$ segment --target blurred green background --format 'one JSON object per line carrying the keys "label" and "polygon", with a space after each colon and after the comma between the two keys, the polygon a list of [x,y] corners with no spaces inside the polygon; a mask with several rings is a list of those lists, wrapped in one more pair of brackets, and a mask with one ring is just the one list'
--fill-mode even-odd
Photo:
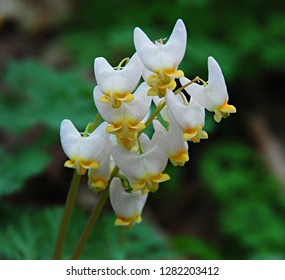
{"label": "blurred green background", "polygon": [[[230,103],[236,106],[238,113],[216,125],[209,113],[206,128],[210,139],[197,144],[191,143],[189,149],[190,161],[182,168],[169,166],[167,171],[173,179],[161,186],[156,194],[151,194],[145,208],[142,223],[128,231],[113,227],[115,217],[108,203],[82,255],[81,259],[285,259],[285,153],[284,149],[285,129],[284,93],[285,63],[285,4],[283,0],[243,0],[236,2],[221,0],[174,0],[170,2],[163,0],[152,1],[118,0],[109,1],[47,0],[1,0],[0,5],[0,235],[0,259],[51,259],[66,194],[73,173],[62,166],[66,158],[61,148],[59,138],[59,127],[62,119],[69,117],[81,131],[96,114],[92,93],[94,85],[93,62],[95,57],[103,56],[114,66],[134,52],[132,37],[134,27],[139,26],[153,39],[168,37],[177,19],[182,18],[188,30],[188,43],[186,55],[180,67],[190,79],[197,75],[207,80],[207,57],[211,55],[218,61],[224,73],[230,97]],[[90,191],[83,179],[68,235],[63,257],[69,257],[78,239],[90,212],[98,197]]]}

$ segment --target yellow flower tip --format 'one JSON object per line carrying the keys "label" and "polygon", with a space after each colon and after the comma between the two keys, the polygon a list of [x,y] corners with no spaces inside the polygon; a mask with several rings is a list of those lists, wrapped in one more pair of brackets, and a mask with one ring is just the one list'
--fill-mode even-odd
{"label": "yellow flower tip", "polygon": [[132,134],[134,135],[129,135],[125,137],[120,136],[122,135],[117,135],[117,139],[123,147],[127,149],[128,150],[129,150],[136,146],[137,144],[137,134]]}
{"label": "yellow flower tip", "polygon": [[158,96],[157,91],[155,91],[152,87],[148,90],[147,95],[148,96],[157,96],[157,94]]}
{"label": "yellow flower tip", "polygon": [[115,93],[114,94],[114,98],[122,102],[130,102],[134,100],[134,95],[132,93],[128,92],[117,92]]}
{"label": "yellow flower tip", "polygon": [[179,78],[184,77],[184,72],[181,70],[176,70],[170,69],[172,70],[166,70],[165,73],[166,75],[172,78]]}
{"label": "yellow flower tip", "polygon": [[208,139],[208,135],[207,132],[203,131],[200,127],[198,131],[198,133],[190,140],[194,143],[199,143],[201,139]]}
{"label": "yellow flower tip", "polygon": [[234,105],[229,105],[226,100],[223,104],[216,109],[214,110],[215,114],[214,116],[214,120],[218,123],[220,122],[222,118],[226,118],[230,116],[231,113],[236,113],[237,111]]}
{"label": "yellow flower tip", "polygon": [[225,113],[236,113],[236,109],[233,105],[229,105],[226,100],[222,105],[217,108],[217,110]]}
{"label": "yellow flower tip", "polygon": [[95,161],[93,160],[89,160],[81,159],[80,158],[79,163],[83,168],[88,169],[97,169],[99,168],[99,164]]}
{"label": "yellow flower tip", "polygon": [[129,123],[127,124],[129,129],[132,132],[130,133],[134,133],[139,132],[145,129],[145,124],[141,123],[142,122],[136,123],[127,122]]}
{"label": "yellow flower tip", "polygon": [[121,107],[122,102],[120,100],[116,99],[113,99],[111,100],[112,108],[117,109]]}
{"label": "yellow flower tip", "polygon": [[104,190],[107,184],[108,183],[104,180],[100,178],[95,178],[97,179],[91,178],[89,180],[89,185],[91,189],[95,192],[98,192]]}
{"label": "yellow flower tip", "polygon": [[154,177],[151,177],[151,181],[156,182],[154,183],[159,183],[164,182],[168,180],[170,180],[170,176],[168,174],[164,173],[160,173],[160,174]]}
{"label": "yellow flower tip", "polygon": [[175,166],[184,166],[185,162],[187,162],[189,159],[188,152],[186,150],[182,150],[180,151],[175,154],[173,154],[169,156],[171,163]]}
{"label": "yellow flower tip", "polygon": [[133,191],[135,192],[141,190],[142,194],[144,194],[143,191],[145,188],[146,184],[146,180],[142,180],[140,181],[136,181],[134,185],[133,186]]}
{"label": "yellow flower tip", "polygon": [[164,182],[170,179],[170,177],[169,175],[164,173],[161,173],[155,176],[150,176],[148,181],[147,179],[145,186],[142,188],[141,189],[141,193],[144,194],[145,194],[150,191],[151,192],[156,192],[158,189],[159,183]]}
{"label": "yellow flower tip", "polygon": [[222,114],[219,112],[217,113],[215,113],[214,115],[214,119],[217,123],[221,123],[220,122],[222,118]]}
{"label": "yellow flower tip", "polygon": [[117,124],[119,125],[111,125],[106,128],[106,133],[113,134],[119,134],[121,132],[122,128],[123,125],[121,124]]}
{"label": "yellow flower tip", "polygon": [[115,225],[117,226],[121,226],[125,228],[126,229],[128,229],[135,225],[137,223],[141,223],[142,219],[140,215],[134,214],[134,216],[132,217],[127,218],[125,217],[118,217],[115,221]]}
{"label": "yellow flower tip", "polygon": [[130,219],[126,219],[122,217],[120,217],[115,220],[115,225],[118,226],[122,226],[127,228],[131,227],[132,223],[132,220]]}
{"label": "yellow flower tip", "polygon": [[64,166],[68,168],[75,168],[76,166],[76,160],[67,160],[66,162],[65,160]]}
{"label": "yellow flower tip", "polygon": [[197,127],[195,128],[188,128],[183,131],[184,132],[183,137],[184,141],[188,141],[190,140],[197,135],[199,129]]}
{"label": "yellow flower tip", "polygon": [[140,190],[141,194],[141,195],[145,195],[149,193],[150,191],[146,186]]}
{"label": "yellow flower tip", "polygon": [[136,223],[141,223],[142,219],[143,218],[139,215],[137,216],[136,217]]}
{"label": "yellow flower tip", "polygon": [[99,102],[109,104],[110,103],[110,99],[109,96],[105,95],[104,95],[99,98]]}
{"label": "yellow flower tip", "polygon": [[160,89],[164,89],[167,90],[165,89],[173,90],[175,89],[177,84],[176,83],[172,78],[169,82],[169,83],[164,84],[160,85],[159,86]]}
{"label": "yellow flower tip", "polygon": [[[153,192],[153,193],[157,191],[158,189],[158,185],[160,185],[156,182],[152,181],[150,182],[148,182],[145,187],[149,192]],[[143,189],[141,190],[142,194],[145,193],[147,193],[147,191]]]}
{"label": "yellow flower tip", "polygon": [[191,141],[195,143],[199,143],[200,141],[200,139],[208,139],[208,135],[207,132],[204,131],[199,127],[195,128],[189,128],[184,130],[184,132],[183,137],[184,141]]}

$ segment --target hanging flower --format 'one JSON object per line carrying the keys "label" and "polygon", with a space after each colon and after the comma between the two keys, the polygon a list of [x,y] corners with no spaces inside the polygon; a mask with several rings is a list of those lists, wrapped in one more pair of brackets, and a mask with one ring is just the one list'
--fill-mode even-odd
{"label": "hanging flower", "polygon": [[118,218],[115,220],[115,225],[119,226],[123,226],[127,228],[131,227],[137,223],[140,223],[142,219],[141,216],[143,208],[147,199],[147,194],[143,194],[139,191],[134,192],[127,192],[123,187],[121,182],[119,178],[114,178],[111,183],[110,188],[110,199],[112,207]]}
{"label": "hanging flower", "polygon": [[151,140],[143,133],[139,138],[141,148],[141,152],[136,152],[130,151],[126,149],[120,145],[116,145],[112,147],[112,152],[113,158],[116,163],[121,170],[130,180],[133,184],[133,191],[141,190],[143,194],[149,191],[154,192],[158,189],[158,183],[166,181],[170,179],[168,174],[163,173],[168,161],[168,151],[167,140],[164,136],[166,135],[160,131],[155,131],[155,132]]}
{"label": "hanging flower", "polygon": [[[208,82],[202,85],[194,83],[184,89],[202,106],[208,110],[215,113],[214,118],[216,122],[220,122],[222,118],[226,118],[232,113],[236,113],[236,109],[233,105],[229,105],[228,102],[229,98],[226,85],[223,74],[219,65],[213,57],[208,57]],[[184,77],[180,79],[181,85],[186,85],[190,80]]]}
{"label": "hanging flower", "polygon": [[132,91],[135,89],[141,77],[143,67],[139,58],[135,53],[124,67],[120,65],[115,69],[102,57],[96,58],[94,64],[94,70],[97,83],[103,95],[100,99],[100,102],[107,103],[111,103],[114,108],[118,108],[121,106],[121,102],[131,102],[133,99]]}
{"label": "hanging flower", "polygon": [[111,170],[111,163],[110,159],[111,149],[111,143],[112,142],[108,141],[105,146],[105,150],[102,157],[100,164],[98,169],[90,169],[88,172],[88,184],[90,188],[96,192],[103,190],[108,184],[109,178],[110,180]]}
{"label": "hanging flower", "polygon": [[205,118],[205,111],[203,107],[191,97],[190,102],[187,101],[185,97],[182,93],[175,95],[172,91],[168,91],[165,98],[169,114],[170,114],[172,119],[176,122],[177,126],[182,130],[183,134],[184,141],[188,141],[190,140],[195,143],[200,142],[200,139],[207,139],[208,137],[207,133],[202,130],[204,126]]}
{"label": "hanging flower", "polygon": [[107,148],[109,141],[109,135],[105,131],[107,123],[102,124],[88,136],[84,137],[79,133],[70,120],[66,119],[62,121],[60,129],[60,137],[62,146],[65,153],[69,158],[63,166],[76,169],[78,174],[84,175],[88,169],[98,169],[101,163],[101,161]]}
{"label": "hanging flower", "polygon": [[168,130],[161,125],[159,121],[155,121],[153,122],[154,126],[154,130],[156,131],[160,130],[163,134],[164,133],[168,143],[168,156],[171,162],[174,166],[182,166],[189,160],[188,151],[188,143],[184,140],[182,131],[180,129],[174,121],[171,121]]}
{"label": "hanging flower", "polygon": [[141,29],[137,27],[134,31],[134,44],[139,57],[146,69],[144,75],[145,80],[151,88],[148,93],[149,95],[153,96],[157,95],[161,97],[165,96],[167,89],[173,90],[176,86],[175,78],[179,78],[184,75],[183,71],[177,69],[185,54],[187,37],[185,25],[180,18],[176,23],[169,39],[165,45],[163,39],[157,40],[153,43]]}
{"label": "hanging flower", "polygon": [[136,144],[137,137],[137,133],[145,128],[145,125],[141,122],[147,114],[149,110],[151,103],[151,98],[147,96],[147,91],[149,87],[146,83],[142,83],[139,88],[135,91],[134,95],[134,100],[127,103],[123,102],[121,107],[117,108],[113,108],[111,104],[105,103],[101,103],[100,100],[103,95],[98,86],[94,88],[94,100],[97,108],[102,117],[110,124],[106,129],[108,133],[116,135],[117,139],[122,145],[128,149],[132,147]]}

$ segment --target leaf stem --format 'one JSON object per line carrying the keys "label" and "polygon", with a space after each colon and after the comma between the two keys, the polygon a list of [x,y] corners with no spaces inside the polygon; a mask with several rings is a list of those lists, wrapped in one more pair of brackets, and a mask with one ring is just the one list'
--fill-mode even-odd
{"label": "leaf stem", "polygon": [[75,169],[73,176],[70,186],[65,205],[64,211],[62,217],[60,226],[57,239],[53,256],[53,259],[56,260],[61,259],[62,252],[66,236],[67,228],[69,224],[72,211],[75,201],[81,177],[82,176],[77,174],[76,170]]}

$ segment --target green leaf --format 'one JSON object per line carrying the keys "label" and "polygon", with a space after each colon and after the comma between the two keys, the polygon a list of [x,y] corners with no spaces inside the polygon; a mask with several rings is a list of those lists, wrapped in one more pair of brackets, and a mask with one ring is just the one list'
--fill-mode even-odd
{"label": "green leaf", "polygon": [[4,73],[4,82],[7,87],[6,93],[0,96],[0,106],[1,112],[0,127],[14,134],[20,134],[25,132],[26,130],[39,124],[43,125],[52,130],[58,132],[61,121],[66,118],[71,120],[83,130],[87,123],[93,120],[97,112],[94,104],[92,92],[93,92],[93,86],[91,82],[83,78],[83,74],[78,71],[72,70],[64,72],[58,72],[48,68],[42,64],[35,61],[27,60],[19,62],[9,62]]}
{"label": "green leaf", "polygon": [[27,179],[40,173],[48,164],[50,159],[49,155],[41,151],[30,149],[25,150],[16,155],[11,156],[6,154],[1,148],[0,153],[1,154],[0,161],[1,168],[0,173],[0,197],[13,193],[20,190],[24,187],[24,183]]}
{"label": "green leaf", "polygon": [[[168,245],[167,239],[159,233],[159,231],[145,219],[142,223],[128,230],[114,226],[115,216],[104,212],[103,215],[96,225],[81,256],[81,259],[158,259],[173,258],[175,254]],[[52,257],[62,213],[62,208],[54,208],[38,209],[28,208],[18,209],[10,211],[10,220],[6,220],[2,227],[0,234],[0,257],[6,259],[49,259]],[[88,217],[80,209],[76,208],[73,212],[71,222],[68,231],[63,254],[63,259],[69,259],[77,243]],[[13,215],[17,216],[17,219],[12,219]],[[4,212],[0,207],[0,213]]]}
{"label": "green leaf", "polygon": [[213,248],[206,244],[206,242],[195,237],[189,236],[177,236],[171,238],[171,242],[173,246],[177,253],[178,253],[183,257],[189,259],[189,258],[193,259],[212,260],[216,260],[221,259],[221,257],[217,251],[217,250]]}

